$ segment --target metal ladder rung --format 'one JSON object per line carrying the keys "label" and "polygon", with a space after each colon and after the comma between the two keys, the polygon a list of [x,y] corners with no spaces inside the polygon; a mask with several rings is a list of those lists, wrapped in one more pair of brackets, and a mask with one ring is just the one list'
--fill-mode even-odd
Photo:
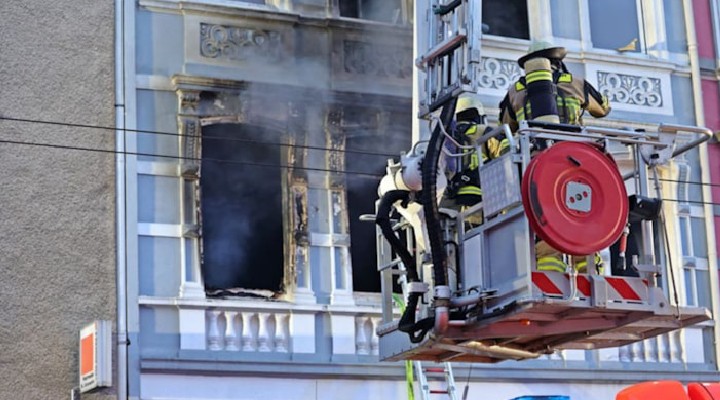
{"label": "metal ladder rung", "polygon": [[390,262],[379,267],[378,266],[378,271],[383,271],[387,269],[391,268],[402,263],[401,259],[398,258]]}
{"label": "metal ladder rung", "polygon": [[419,60],[418,67],[422,67],[433,61],[450,53],[459,47],[465,42],[467,41],[467,33],[466,29],[462,28],[457,31],[456,34],[433,47],[428,53]]}

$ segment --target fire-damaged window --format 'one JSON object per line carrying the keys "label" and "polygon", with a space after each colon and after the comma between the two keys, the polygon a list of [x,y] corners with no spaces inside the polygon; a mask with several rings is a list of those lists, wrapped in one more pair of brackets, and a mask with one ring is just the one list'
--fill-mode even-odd
{"label": "fire-damaged window", "polygon": [[[363,214],[375,214],[375,202],[378,198],[377,191],[379,179],[363,175],[349,173],[347,177],[347,187],[348,217],[350,222],[351,242],[351,258],[353,269],[353,286],[354,291],[375,292],[380,292],[380,275],[377,269],[375,233],[375,224],[365,221],[360,221],[359,217]],[[397,161],[401,152],[407,152],[411,145],[411,137],[410,133],[400,129],[390,129],[386,132],[371,134],[349,134],[346,139],[346,149],[351,151],[346,153],[346,170],[354,172],[358,172],[380,176],[384,175],[388,157],[382,155],[398,155],[394,157]]]}
{"label": "fire-damaged window", "polygon": [[492,35],[522,39],[529,39],[529,28],[527,0],[482,0],[482,12],[483,32]]}
{"label": "fire-damaged window", "polygon": [[210,292],[221,289],[262,289],[274,291],[280,290],[283,274],[283,238],[281,168],[281,146],[267,143],[276,143],[281,139],[271,131],[254,126],[231,124],[220,124],[203,127],[202,135],[202,159],[200,185],[202,236],[202,272],[206,290]]}
{"label": "fire-damaged window", "polygon": [[401,23],[406,16],[403,15],[403,9],[402,0],[339,0],[339,12],[341,17],[365,19],[381,22],[392,23]]}

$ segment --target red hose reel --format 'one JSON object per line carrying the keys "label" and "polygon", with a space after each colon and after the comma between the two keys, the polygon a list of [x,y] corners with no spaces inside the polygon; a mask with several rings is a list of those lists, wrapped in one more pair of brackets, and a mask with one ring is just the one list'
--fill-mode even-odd
{"label": "red hose reel", "polygon": [[536,234],[554,248],[564,253],[572,255],[588,255],[605,248],[617,241],[627,223],[629,205],[624,182],[612,157],[595,144],[580,142],[559,142],[533,158],[523,176],[521,189],[524,208],[531,227]]}

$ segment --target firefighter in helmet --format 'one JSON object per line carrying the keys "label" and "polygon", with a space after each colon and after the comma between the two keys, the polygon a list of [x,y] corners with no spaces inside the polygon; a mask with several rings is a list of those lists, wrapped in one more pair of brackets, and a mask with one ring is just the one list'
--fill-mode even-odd
{"label": "firefighter in helmet", "polygon": [[[499,122],[509,125],[512,131],[518,130],[518,123],[523,120],[539,120],[547,122],[582,125],[582,118],[586,110],[593,117],[600,118],[608,115],[611,109],[607,97],[603,95],[588,82],[570,74],[563,60],[567,53],[566,49],[543,41],[534,41],[526,54],[518,59],[518,63],[525,71],[525,75],[517,80],[510,88],[500,104]],[[566,266],[562,259],[562,254],[543,241],[536,242],[537,270],[565,272]],[[575,269],[579,272],[586,272],[587,266],[586,256],[575,256],[572,260]],[[602,260],[597,252],[594,256],[598,271],[602,271]],[[537,149],[545,148],[544,143],[536,143]]]}
{"label": "firefighter in helmet", "polygon": [[582,125],[582,118],[585,111],[589,112],[593,117],[600,118],[608,115],[611,109],[607,97],[603,95],[588,82],[570,74],[563,60],[567,53],[566,48],[556,46],[544,41],[535,41],[530,46],[528,53],[518,59],[518,63],[525,71],[525,75],[517,80],[509,89],[501,103],[499,121],[509,125],[513,131],[517,130],[519,121],[533,119],[577,125]]}
{"label": "firefighter in helmet", "polygon": [[[454,200],[455,204],[462,206],[472,206],[482,200],[482,192],[480,187],[479,170],[481,158],[483,162],[499,155],[501,142],[493,138],[489,140],[483,148],[480,154],[476,151],[463,150],[464,155],[460,158],[455,175],[451,178],[449,188],[450,198]],[[487,121],[483,106],[476,93],[463,93],[458,98],[456,106],[455,121],[453,136],[456,141],[463,145],[475,145],[478,139],[486,132],[491,129],[487,125]]]}

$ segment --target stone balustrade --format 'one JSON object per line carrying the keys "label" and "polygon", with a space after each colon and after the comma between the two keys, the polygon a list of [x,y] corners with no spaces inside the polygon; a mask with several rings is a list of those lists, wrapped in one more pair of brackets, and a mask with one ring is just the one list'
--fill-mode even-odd
{"label": "stone balustrade", "polygon": [[221,350],[251,352],[269,352],[288,353],[291,347],[290,332],[290,314],[286,312],[261,312],[253,310],[225,310],[212,308],[206,310],[207,336],[207,349],[217,351]]}
{"label": "stone balustrade", "polygon": [[[218,352],[294,354],[315,354],[318,336],[329,337],[332,343],[332,355],[378,357],[378,337],[375,331],[381,322],[380,309],[367,306],[337,307],[318,305],[299,305],[281,302],[202,300],[187,302],[179,302],[175,299],[164,299],[146,297],[140,300],[143,307],[171,307],[179,311],[180,350],[204,350]],[[543,356],[539,360],[556,361],[589,361],[596,357],[599,364],[617,362],[641,365],[651,363],[671,363],[680,365],[706,363],[702,327],[693,327],[660,335],[640,342],[618,348],[609,348],[588,352],[581,350],[566,350]]]}

